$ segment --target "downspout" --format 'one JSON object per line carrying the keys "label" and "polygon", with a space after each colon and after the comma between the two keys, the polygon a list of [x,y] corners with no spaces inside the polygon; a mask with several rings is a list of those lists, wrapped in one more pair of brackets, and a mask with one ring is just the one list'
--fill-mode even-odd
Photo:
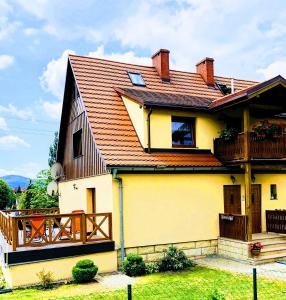
{"label": "downspout", "polygon": [[113,172],[113,178],[118,181],[119,185],[119,191],[120,217],[120,240],[121,258],[121,262],[125,261],[124,260],[124,232],[123,213],[123,191],[122,178],[117,176],[117,169],[114,169]]}
{"label": "downspout", "polygon": [[152,113],[152,107],[150,107],[147,117],[147,121],[148,133],[148,153],[151,153],[151,122],[150,118]]}

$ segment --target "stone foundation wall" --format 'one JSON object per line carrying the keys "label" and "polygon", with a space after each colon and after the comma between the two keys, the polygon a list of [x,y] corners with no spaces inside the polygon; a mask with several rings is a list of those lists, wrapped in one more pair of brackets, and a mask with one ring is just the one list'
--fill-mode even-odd
{"label": "stone foundation wall", "polygon": [[[158,260],[163,257],[163,251],[170,246],[174,246],[184,251],[188,258],[194,259],[195,258],[199,258],[207,255],[216,254],[217,252],[217,247],[218,243],[216,238],[215,240],[207,240],[178,243],[162,244],[158,245],[146,246],[139,247],[125,248],[125,256],[131,253],[138,254],[142,256],[144,261],[148,263],[149,262],[154,262]],[[117,251],[118,257],[118,263],[120,266],[120,255],[121,251],[119,250]]]}
{"label": "stone foundation wall", "polygon": [[249,260],[249,258],[248,243],[246,242],[235,240],[224,238],[218,238],[218,254],[222,256],[231,258],[237,260],[241,261],[245,261]]}

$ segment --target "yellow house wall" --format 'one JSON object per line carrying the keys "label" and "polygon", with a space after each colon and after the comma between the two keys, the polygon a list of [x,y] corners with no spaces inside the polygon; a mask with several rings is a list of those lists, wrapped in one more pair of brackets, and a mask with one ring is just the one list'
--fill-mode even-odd
{"label": "yellow house wall", "polygon": [[14,288],[22,286],[33,285],[39,283],[39,279],[37,275],[40,271],[45,270],[45,272],[51,271],[53,275],[53,280],[56,281],[60,280],[71,279],[72,275],[72,268],[79,260],[84,259],[91,259],[99,268],[98,273],[104,273],[117,271],[117,251],[112,251],[108,252],[72,257],[52,260],[40,262],[29,263],[18,265],[6,267],[2,267],[4,277],[9,287]]}
{"label": "yellow house wall", "polygon": [[[59,192],[60,196],[59,201],[60,212],[65,213],[70,213],[74,210],[83,210],[87,213],[90,213],[90,205],[87,200],[89,199],[87,189],[90,188],[95,188],[96,190],[95,194],[96,202],[96,213],[107,212],[112,212],[112,174],[106,174],[104,175],[90,177],[82,179],[68,181],[64,182],[60,182],[59,187]],[[76,190],[74,187],[75,184]]]}
{"label": "yellow house wall", "polygon": [[143,107],[139,104],[128,98],[124,96],[122,96],[123,101],[133,125],[136,132],[140,141],[144,148],[145,146],[146,148],[147,141],[145,138],[146,133],[145,131],[146,123],[146,119],[147,115],[144,111]]}
{"label": "yellow house wall", "polygon": [[[219,174],[166,174],[134,175],[120,175],[123,179],[124,217],[124,229],[125,247],[132,247],[172,243],[176,243],[200,240],[207,240],[216,239],[219,233],[218,220],[218,214],[223,211],[223,184],[232,184],[229,175]],[[113,220],[115,229],[114,236],[117,245],[119,245],[119,213],[113,213]],[[114,209],[119,211],[118,205],[119,201],[118,183],[114,181],[113,191],[114,193]]]}
{"label": "yellow house wall", "polygon": [[196,147],[200,149],[211,149],[213,152],[213,139],[218,136],[219,133],[224,127],[223,123],[218,120],[215,116],[206,113],[186,112],[166,110],[157,110],[155,108],[151,116],[151,148],[172,148],[172,121],[171,123],[172,116],[180,116],[191,117],[195,118],[196,134]]}

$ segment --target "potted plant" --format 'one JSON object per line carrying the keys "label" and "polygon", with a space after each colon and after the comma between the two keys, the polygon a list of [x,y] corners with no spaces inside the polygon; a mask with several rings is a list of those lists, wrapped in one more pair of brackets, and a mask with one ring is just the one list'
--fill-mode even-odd
{"label": "potted plant", "polygon": [[249,249],[253,257],[254,256],[259,256],[260,253],[262,248],[263,248],[262,244],[260,242],[256,242],[254,243],[250,243],[249,245]]}
{"label": "potted plant", "polygon": [[261,139],[273,139],[278,138],[282,136],[284,131],[284,125],[282,124],[276,124],[272,123],[267,120],[263,120],[265,121],[262,121],[252,127],[252,130],[255,136]]}
{"label": "potted plant", "polygon": [[220,130],[219,137],[225,140],[231,140],[235,138],[238,134],[239,130],[236,128],[232,127],[232,128],[225,129],[221,131]]}

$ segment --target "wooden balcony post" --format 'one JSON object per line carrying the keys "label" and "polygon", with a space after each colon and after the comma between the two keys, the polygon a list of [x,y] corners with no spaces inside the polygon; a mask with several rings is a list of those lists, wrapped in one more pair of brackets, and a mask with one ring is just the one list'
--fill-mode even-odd
{"label": "wooden balcony post", "polygon": [[16,250],[18,243],[18,222],[16,218],[15,217],[11,217],[12,221],[12,250],[15,251],[16,251]]}
{"label": "wooden balcony post", "polygon": [[247,235],[248,241],[252,241],[252,212],[251,191],[251,165],[249,161],[250,155],[249,157],[250,151],[250,120],[249,107],[245,107],[243,111],[244,136],[244,158],[245,162],[244,167],[245,174],[244,172],[245,192],[245,214],[246,214],[248,218],[247,229]]}
{"label": "wooden balcony post", "polygon": [[82,243],[86,243],[86,214],[84,213],[82,213],[81,218],[81,237]]}

